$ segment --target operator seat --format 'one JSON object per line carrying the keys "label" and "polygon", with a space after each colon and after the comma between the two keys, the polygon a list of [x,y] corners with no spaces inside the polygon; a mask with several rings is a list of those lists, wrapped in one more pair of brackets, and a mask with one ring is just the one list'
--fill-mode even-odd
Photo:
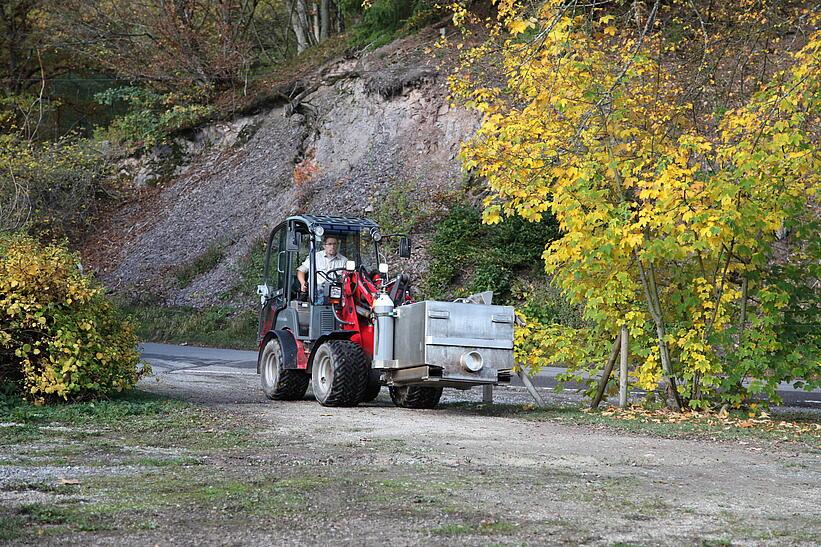
{"label": "operator seat", "polygon": [[406,295],[409,288],[410,277],[406,274],[401,274],[396,279],[389,293],[389,295],[395,306],[402,305],[405,301]]}

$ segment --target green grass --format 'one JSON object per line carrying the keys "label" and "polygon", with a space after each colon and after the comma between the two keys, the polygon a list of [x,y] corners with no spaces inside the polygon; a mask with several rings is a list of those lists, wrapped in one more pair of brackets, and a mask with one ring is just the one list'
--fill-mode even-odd
{"label": "green grass", "polygon": [[133,391],[108,400],[48,405],[36,405],[11,397],[5,398],[0,404],[0,421],[17,423],[24,427],[34,425],[53,423],[66,423],[75,426],[100,425],[117,425],[127,418],[139,416],[151,416],[166,415],[187,405],[184,403],[167,399],[141,391]]}
{"label": "green grass", "polygon": [[[245,428],[231,424],[230,417],[211,409],[139,392],[110,400],[38,407],[13,398],[3,398],[0,407],[0,421],[13,422],[19,426],[0,428],[0,440],[15,457],[7,465],[31,467],[119,467],[122,471],[85,474],[78,477],[79,484],[60,484],[54,479],[6,484],[4,490],[14,492],[40,492],[47,495],[44,501],[0,508],[0,540],[31,541],[42,536],[53,537],[84,531],[116,529],[146,530],[169,525],[156,519],[156,510],[184,508],[203,522],[216,512],[238,518],[267,516],[298,511],[305,505],[307,494],[325,486],[327,481],[312,470],[305,469],[306,476],[277,477],[266,473],[246,478],[232,476],[233,468],[213,465],[211,457],[229,457],[237,450],[253,445],[255,451],[265,451],[266,441]],[[96,437],[79,435],[83,429],[95,429]],[[152,453],[152,447],[173,448]],[[78,495],[84,503],[75,503]]]}
{"label": "green grass", "polygon": [[9,541],[16,540],[22,537],[26,530],[26,518],[16,515],[0,515],[0,541]]}
{"label": "green grass", "polygon": [[199,458],[193,457],[176,457],[172,456],[167,458],[157,457],[143,457],[130,459],[123,461],[124,465],[133,465],[147,467],[181,467],[202,465],[203,461]]}
{"label": "green grass", "polygon": [[236,286],[224,296],[229,297],[241,296],[250,302],[257,302],[256,297],[256,288],[262,279],[267,240],[259,240],[253,244],[250,251],[240,262],[238,266],[238,276],[239,280]]}
{"label": "green grass", "polygon": [[240,519],[291,515],[303,509],[311,495],[321,495],[322,489],[329,487],[329,480],[305,469],[306,474],[283,479],[265,476],[241,479],[233,477],[230,469],[210,468],[206,474],[202,469],[154,470],[134,476],[112,476],[90,480],[82,485],[80,494],[95,493],[99,501],[84,505],[81,511],[86,520],[102,523],[115,516],[123,521],[125,528],[155,528],[161,526],[150,516],[171,508],[182,508],[195,519],[207,520],[218,514]]}
{"label": "green grass", "polygon": [[519,528],[516,524],[508,522],[502,522],[490,520],[488,521],[483,520],[477,523],[449,523],[432,530],[432,534],[436,535],[445,536],[474,535],[483,535],[508,534],[513,533]]}
{"label": "green grass", "polygon": [[255,348],[258,323],[257,309],[251,307],[239,309],[228,306],[218,306],[202,309],[187,307],[168,307],[156,305],[132,305],[125,308],[136,326],[136,332],[139,338],[145,341],[175,343],[187,343],[206,346],[251,349]]}
{"label": "green grass", "polygon": [[179,286],[184,288],[188,286],[198,277],[213,270],[224,258],[224,249],[222,244],[215,243],[210,246],[202,253],[189,262],[181,265],[175,269],[174,274]]}
{"label": "green grass", "polygon": [[113,529],[113,525],[105,520],[84,510],[83,505],[74,503],[31,503],[18,507],[15,516],[7,517],[16,520],[13,524],[22,525],[23,529],[16,532],[17,537],[22,537],[28,533],[56,535],[61,532],[76,531],[83,531],[87,532]]}
{"label": "green grass", "polygon": [[[0,407],[0,422],[9,422],[17,425],[0,428],[0,445],[17,445],[27,443],[48,441],[53,443],[44,454],[41,449],[34,449],[19,456],[45,457],[76,465],[105,465],[118,464],[109,456],[119,453],[123,446],[135,446],[200,450],[243,447],[252,441],[252,433],[245,429],[225,427],[225,418],[194,405],[136,391],[111,400],[40,406],[17,400],[5,399]],[[194,465],[196,458],[194,454],[190,458],[185,456],[161,458],[162,462],[148,460],[136,461],[134,457],[127,458],[119,464],[154,465],[168,467]],[[110,432],[116,432],[118,436],[111,438]],[[99,454],[99,461],[93,458]]]}

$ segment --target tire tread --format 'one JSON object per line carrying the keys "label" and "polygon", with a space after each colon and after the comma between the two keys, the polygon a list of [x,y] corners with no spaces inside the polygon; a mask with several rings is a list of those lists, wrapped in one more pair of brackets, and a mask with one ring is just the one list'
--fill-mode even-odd
{"label": "tire tread", "polygon": [[442,394],[443,388],[439,387],[423,386],[390,386],[390,392],[391,398],[395,405],[402,408],[421,409],[432,409],[438,404]]}
{"label": "tire tread", "polygon": [[345,406],[355,406],[361,401],[367,386],[367,376],[369,368],[367,364],[367,357],[359,345],[349,340],[332,340],[325,342],[332,354],[334,366],[334,379],[327,398],[319,402],[324,406],[338,407]]}

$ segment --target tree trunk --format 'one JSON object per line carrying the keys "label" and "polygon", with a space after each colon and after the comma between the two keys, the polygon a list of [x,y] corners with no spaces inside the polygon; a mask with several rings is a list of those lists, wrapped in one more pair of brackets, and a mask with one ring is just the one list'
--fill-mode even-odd
{"label": "tree trunk", "polygon": [[671,362],[668,348],[666,342],[666,332],[661,312],[657,289],[652,271],[648,273],[643,264],[636,255],[636,260],[639,266],[641,279],[650,313],[656,328],[659,351],[662,368],[669,383],[669,388],[675,404],[676,410],[680,411],[685,407],[677,389],[675,379],[673,375]]}
{"label": "tree trunk", "polygon": [[335,20],[336,28],[336,32],[339,34],[345,32],[345,28],[343,15],[341,7],[337,2],[334,3],[336,14]]}
{"label": "tree trunk", "polygon": [[311,11],[312,24],[312,28],[314,40],[314,43],[320,43],[320,26],[319,9],[316,3],[315,4],[316,0],[314,0]]}
{"label": "tree trunk", "polygon": [[297,41],[297,52],[300,53],[307,49],[310,45],[309,38],[309,28],[307,10],[305,0],[294,0],[294,5],[292,23],[293,30]]}
{"label": "tree trunk", "polygon": [[619,354],[619,350],[621,345],[621,337],[617,336],[612,348],[610,356],[607,362],[600,379],[596,394],[591,403],[591,408],[594,409],[598,407],[602,399],[616,360]]}
{"label": "tree trunk", "polygon": [[330,6],[330,0],[321,0],[320,9],[320,34],[319,38],[320,42],[328,39],[330,32],[331,17]]}
{"label": "tree trunk", "polygon": [[747,319],[748,293],[749,289],[749,282],[746,273],[742,281],[742,291],[740,307],[740,316],[738,342],[739,345],[743,343],[743,339],[745,331]]}

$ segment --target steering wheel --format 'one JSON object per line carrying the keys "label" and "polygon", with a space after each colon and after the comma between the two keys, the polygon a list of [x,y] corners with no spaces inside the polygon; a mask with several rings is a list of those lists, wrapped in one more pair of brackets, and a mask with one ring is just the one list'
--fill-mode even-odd
{"label": "steering wheel", "polygon": [[[316,271],[317,275],[321,275],[325,280],[331,282],[335,281],[339,277],[338,273],[342,271],[346,271],[346,267],[338,267],[340,268],[335,268],[327,271],[327,272],[319,270]],[[332,279],[330,274],[335,274]]]}

